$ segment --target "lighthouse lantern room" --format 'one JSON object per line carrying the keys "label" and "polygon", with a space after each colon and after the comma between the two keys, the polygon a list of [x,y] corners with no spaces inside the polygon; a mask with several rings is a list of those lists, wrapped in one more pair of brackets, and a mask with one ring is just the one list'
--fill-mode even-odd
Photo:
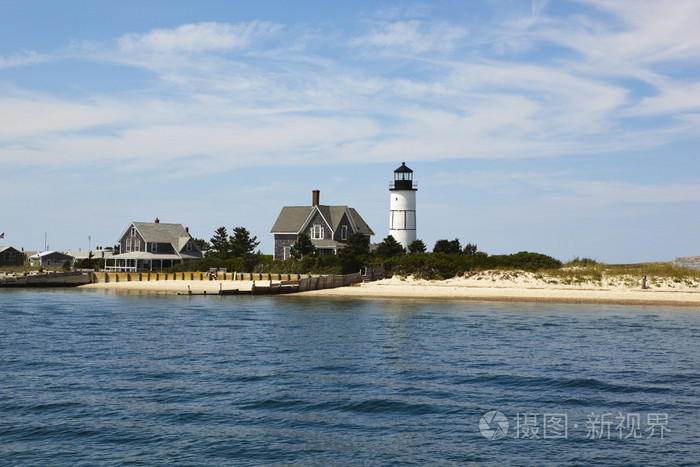
{"label": "lighthouse lantern room", "polygon": [[390,186],[390,229],[389,234],[406,248],[416,239],[416,194],[417,188],[413,181],[413,171],[406,166],[404,161],[401,166],[394,171],[394,178],[393,182]]}

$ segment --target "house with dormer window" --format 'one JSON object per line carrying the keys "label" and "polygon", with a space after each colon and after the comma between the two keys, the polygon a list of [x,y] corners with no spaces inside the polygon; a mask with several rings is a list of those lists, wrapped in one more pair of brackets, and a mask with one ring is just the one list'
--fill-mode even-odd
{"label": "house with dormer window", "polygon": [[300,234],[305,233],[309,237],[321,256],[333,254],[344,247],[348,239],[352,234],[360,232],[370,238],[374,233],[368,225],[355,209],[347,206],[332,206],[320,204],[320,191],[315,189],[312,193],[312,206],[284,206],[271,230],[274,241],[274,248],[273,259],[278,260],[283,260],[290,257],[291,247],[297,240]]}
{"label": "house with dormer window", "polygon": [[132,222],[119,238],[120,254],[110,257],[116,261],[114,267],[106,267],[106,269],[120,271],[159,271],[188,260],[199,259],[204,256],[193,240],[188,229],[179,224],[161,223],[157,217],[154,223],[141,222]]}

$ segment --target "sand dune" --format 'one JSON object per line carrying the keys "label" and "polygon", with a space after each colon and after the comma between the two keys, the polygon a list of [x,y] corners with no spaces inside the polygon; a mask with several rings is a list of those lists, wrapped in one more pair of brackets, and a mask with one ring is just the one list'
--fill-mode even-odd
{"label": "sand dune", "polygon": [[552,277],[544,277],[538,274],[515,271],[498,272],[488,271],[442,281],[432,281],[410,278],[395,278],[343,288],[304,292],[309,296],[432,299],[511,301],[540,302],[636,304],[641,305],[665,305],[700,306],[700,288],[697,282],[674,282],[669,279],[648,281],[648,289],[642,289],[641,280],[625,277],[610,278],[599,282],[587,281],[572,283]]}

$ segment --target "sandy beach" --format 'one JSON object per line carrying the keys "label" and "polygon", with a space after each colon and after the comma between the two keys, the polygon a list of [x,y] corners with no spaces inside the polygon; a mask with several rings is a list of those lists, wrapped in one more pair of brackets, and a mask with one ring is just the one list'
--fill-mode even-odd
{"label": "sandy beach", "polygon": [[[302,292],[304,296],[359,298],[390,298],[537,302],[630,304],[639,305],[666,305],[700,307],[700,287],[698,283],[651,279],[647,289],[642,289],[640,281],[630,278],[611,278],[598,282],[583,282],[575,284],[567,284],[550,277],[543,277],[535,273],[488,271],[442,281],[433,281],[396,277],[370,283],[357,284],[349,287]],[[85,285],[80,288],[152,293],[188,293],[188,288],[194,293],[216,293],[220,290],[238,289],[242,291],[250,290],[253,281],[136,281],[132,282],[97,283]],[[267,285],[269,281],[257,281],[257,285]]]}
{"label": "sandy beach", "polygon": [[441,281],[432,281],[409,278],[394,278],[342,288],[305,292],[306,295],[344,297],[433,299],[492,301],[629,304],[642,305],[667,305],[700,307],[700,289],[697,284],[677,283],[669,280],[651,283],[647,289],[641,289],[641,283],[628,279],[622,278],[601,283],[583,282],[575,285],[559,283],[554,279],[524,272],[500,272],[488,271],[466,277],[462,277]]}

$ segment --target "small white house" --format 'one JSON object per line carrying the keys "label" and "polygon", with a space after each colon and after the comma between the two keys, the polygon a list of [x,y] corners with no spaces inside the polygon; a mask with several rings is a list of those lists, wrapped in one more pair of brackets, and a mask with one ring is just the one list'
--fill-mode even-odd
{"label": "small white house", "polygon": [[32,256],[29,258],[31,266],[48,267],[62,267],[66,261],[69,261],[72,266],[74,260],[73,256],[54,251],[45,251]]}

